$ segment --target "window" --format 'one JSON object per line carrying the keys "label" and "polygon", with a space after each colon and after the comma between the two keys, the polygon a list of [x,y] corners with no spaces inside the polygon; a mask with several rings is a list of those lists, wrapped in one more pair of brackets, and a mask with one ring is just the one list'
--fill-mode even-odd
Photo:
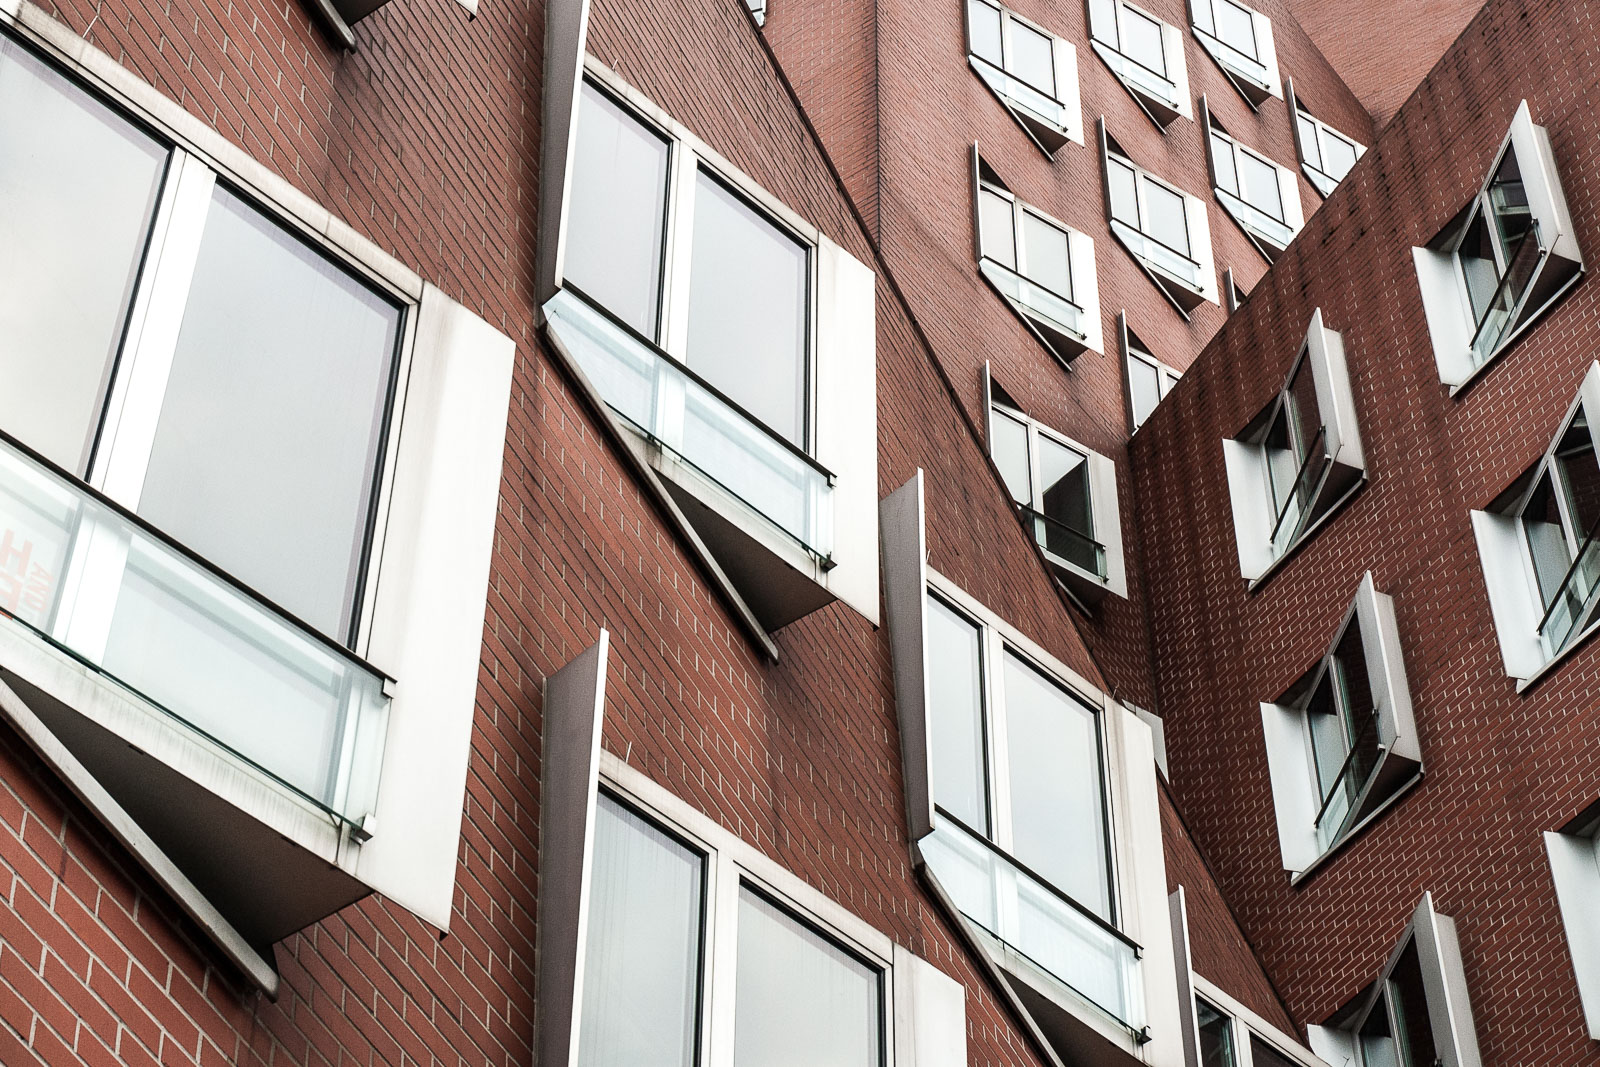
{"label": "window", "polygon": [[1600,413],[1600,365],[1592,364],[1560,429],[1542,459],[1484,511],[1473,511],[1472,518],[1495,624],[1508,674],[1527,682],[1594,630],[1600,577],[1600,452],[1594,413]]}
{"label": "window", "polygon": [[[1204,983],[1207,991],[1205,995],[1196,995],[1194,1001],[1198,1048],[1198,1067],[1303,1067],[1314,1062],[1313,1055],[1290,1038],[1208,983]],[[1211,1001],[1226,1002],[1225,1007]]]}
{"label": "window", "polygon": [[1190,0],[1192,27],[1196,38],[1218,64],[1230,81],[1253,108],[1257,108],[1268,99],[1282,94],[1270,19],[1235,0]]}
{"label": "window", "polygon": [[579,91],[577,131],[562,245],[561,290],[546,308],[554,339],[627,432],[763,627],[773,630],[840,597],[873,618],[877,612],[875,539],[856,514],[876,515],[873,279],[870,271],[750,182],[703,144],[602,68],[592,66]]}
{"label": "window", "polygon": [[1517,110],[1508,133],[1477,194],[1427,246],[1413,249],[1427,322],[1441,379],[1455,390],[1464,386],[1580,277],[1584,265],[1557,172],[1549,135],[1533,122],[1525,100]]}
{"label": "window", "polygon": [[1230,314],[1238,309],[1250,295],[1237,281],[1232,269],[1228,268],[1223,273],[1223,284],[1224,304]]}
{"label": "window", "polygon": [[1180,30],[1126,0],[1089,0],[1091,46],[1152,120],[1163,130],[1179,117],[1191,117],[1183,42]]}
{"label": "window", "polygon": [[1004,391],[990,382],[989,425],[991,453],[1020,514],[1057,573],[1078,596],[1095,603],[1108,592],[1126,596],[1114,464],[1023,413]]}
{"label": "window", "polygon": [[1125,314],[1118,316],[1127,375],[1129,413],[1132,431],[1137,431],[1180,377],[1179,373],[1159,361],[1127,326]]}
{"label": "window", "polygon": [[1346,498],[1365,482],[1366,473],[1341,336],[1323,326],[1320,309],[1314,313],[1307,337],[1280,392],[1238,436],[1223,443],[1243,577],[1253,582],[1260,580]]}
{"label": "window", "polygon": [[1378,978],[1324,1025],[1308,1027],[1311,1048],[1330,1063],[1348,1063],[1358,1067],[1477,1067],[1481,1065],[1454,921],[1435,912],[1431,894],[1424,894],[1406,931]]}
{"label": "window", "polygon": [[[0,247],[0,284],[9,294],[0,417],[0,648],[6,673],[40,696],[41,719],[252,945],[271,943],[375,888],[438,925],[448,924],[459,835],[459,805],[465,781],[489,567],[514,353],[513,342],[378,251],[285,182],[231,170],[238,151],[193,129],[189,115],[163,98],[120,92],[127,72],[103,53],[0,32],[0,170]],[[451,484],[430,475],[438,454],[451,457]],[[434,788],[417,791],[409,780],[425,771]],[[79,87],[78,72],[105,95]]]}
{"label": "window", "polygon": [[1203,301],[1219,302],[1205,204],[1136,165],[1106,129],[1103,119],[1099,127],[1107,193],[1107,208],[1112,233],[1184,317]]}
{"label": "window", "polygon": [[1365,151],[1365,147],[1310,114],[1296,96],[1291,82],[1286,93],[1295,126],[1295,138],[1303,173],[1321,196],[1328,197]]}
{"label": "window", "polygon": [[1355,598],[1322,658],[1273,703],[1262,705],[1263,725],[1284,866],[1298,878],[1304,875],[1416,781],[1422,770],[1411,702],[1391,598],[1377,591],[1370,571],[1362,579]]}
{"label": "window", "polygon": [[1292,172],[1235,140],[1212,119],[1202,100],[1202,120],[1207,133],[1214,193],[1221,204],[1269,263],[1285,250],[1301,228],[1303,221],[1297,180]]}
{"label": "window", "polygon": [[1600,1040],[1600,915],[1593,906],[1600,897],[1600,801],[1575,817],[1561,832],[1547,832],[1544,836],[1553,881],[1578,987],[1588,1036]]}
{"label": "window", "polygon": [[1084,142],[1074,46],[990,0],[966,0],[969,64],[1039,147],[1051,157],[1069,141],[1080,144]]}
{"label": "window", "polygon": [[767,14],[767,0],[746,0],[748,6],[758,25],[764,25]]}
{"label": "window", "polygon": [[978,155],[974,145],[972,160],[976,228],[980,273],[1012,307],[1043,345],[1064,365],[1086,350],[1101,351],[1101,342],[1093,244],[1092,240],[1015,197]]}

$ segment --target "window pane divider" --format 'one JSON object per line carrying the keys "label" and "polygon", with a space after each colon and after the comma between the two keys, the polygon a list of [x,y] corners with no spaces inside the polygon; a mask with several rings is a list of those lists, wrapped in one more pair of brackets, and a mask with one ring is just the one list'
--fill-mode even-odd
{"label": "window pane divider", "polygon": [[[1598,516],[1586,533],[1555,594],[1540,620],[1536,631],[1543,635],[1547,625],[1557,607],[1562,603],[1564,595],[1578,572],[1585,557],[1593,547],[1600,532],[1600,516]],[[1577,621],[1585,612],[1594,597],[1595,589],[1591,589],[1589,593],[1583,600],[1582,608],[1574,614],[1574,630]],[[1600,582],[1596,582],[1596,589],[1600,589]]]}
{"label": "window pane divider", "polygon": [[[1291,504],[1301,497],[1302,484],[1306,481],[1306,473],[1313,468],[1313,459],[1318,458],[1319,446],[1326,436],[1326,426],[1321,426],[1313,438],[1290,489],[1289,494],[1279,511],[1271,533],[1271,540],[1275,541],[1288,514]],[[1324,450],[1321,458],[1331,463],[1331,457],[1327,457]],[[1309,507],[1302,509],[1301,518],[1309,513]],[[1321,481],[1320,472],[1316,482]]]}

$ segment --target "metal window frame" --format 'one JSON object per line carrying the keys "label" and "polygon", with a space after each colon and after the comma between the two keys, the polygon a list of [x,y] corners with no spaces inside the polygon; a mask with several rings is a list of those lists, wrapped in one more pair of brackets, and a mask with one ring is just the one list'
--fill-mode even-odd
{"label": "metal window frame", "polygon": [[[1018,197],[1002,185],[979,178],[979,192],[988,192],[1011,203],[1011,220],[1016,259],[1016,272],[1033,284],[1078,307],[1084,308],[1072,293],[1064,294],[1031,274],[1023,221],[1025,214],[1062,234],[1066,244],[1066,274],[1075,292],[1079,288],[1071,246],[1072,228]],[[982,252],[983,238],[980,212],[979,233],[980,259],[991,258]]]}
{"label": "metal window frame", "polygon": [[1158,389],[1158,407],[1183,375],[1158,359],[1144,347],[1142,341],[1135,343],[1134,335],[1128,323],[1126,311],[1121,311],[1118,317],[1119,342],[1124,361],[1125,381],[1128,397],[1128,410],[1131,433],[1136,433],[1145,420],[1138,420],[1134,409],[1131,365],[1135,362],[1143,363],[1156,373]]}
{"label": "metal window frame", "polygon": [[[1295,92],[1292,78],[1285,78],[1285,98],[1289,109],[1297,153],[1302,169],[1313,188],[1325,200],[1345,177],[1336,177],[1324,168],[1327,158],[1323,139],[1331,137],[1344,143],[1352,149],[1357,163],[1365,155],[1367,147],[1314,115],[1302,105]],[[1308,157],[1307,147],[1302,131],[1302,121],[1311,126],[1318,163],[1312,163]]]}
{"label": "metal window frame", "polygon": [[[1283,81],[1278,63],[1271,19],[1259,11],[1237,0],[1189,0],[1191,31],[1253,111],[1258,112],[1269,98],[1283,96]],[[1223,39],[1217,31],[1216,3],[1227,3],[1250,16],[1255,55],[1248,55]],[[1234,55],[1260,67],[1260,73],[1242,67]]]}
{"label": "metal window frame", "polygon": [[[1115,37],[1114,42],[1097,33],[1103,20],[1097,20],[1095,13],[1096,0],[1086,0],[1088,7],[1087,26],[1089,33],[1089,44],[1156,127],[1164,132],[1179,117],[1193,117],[1189,100],[1186,58],[1180,29],[1129,0],[1106,0],[1112,6],[1110,31]],[[1122,48],[1125,14],[1149,20],[1157,26],[1161,41],[1163,71],[1157,71],[1131,56]],[[1118,67],[1118,62],[1124,62],[1170,87],[1170,98],[1163,98]]]}

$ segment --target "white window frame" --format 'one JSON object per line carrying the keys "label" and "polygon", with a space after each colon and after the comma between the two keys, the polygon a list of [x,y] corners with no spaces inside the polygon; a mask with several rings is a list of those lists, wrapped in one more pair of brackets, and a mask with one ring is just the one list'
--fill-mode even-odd
{"label": "white window frame", "polygon": [[[1244,144],[1213,122],[1206,99],[1201,97],[1201,122],[1213,191],[1218,201],[1266,260],[1270,263],[1283,253],[1304,225],[1304,216],[1296,173]],[[1242,182],[1236,182],[1241,190],[1237,193],[1223,187],[1217,157],[1219,138],[1231,153],[1229,165],[1236,178],[1240,173],[1239,160],[1246,156],[1271,168],[1276,177],[1284,217],[1280,219],[1259,208],[1244,197]]]}
{"label": "white window frame", "polygon": [[[1600,615],[1592,596],[1560,646],[1552,644],[1540,630],[1546,614],[1521,517],[1528,498],[1552,463],[1556,451],[1581,408],[1590,421],[1590,434],[1600,455],[1600,421],[1600,391],[1600,361],[1589,365],[1576,395],[1537,465],[1525,479],[1518,479],[1516,495],[1502,506],[1470,512],[1493,619],[1506,673],[1517,680],[1520,693],[1581,646],[1600,626]],[[1555,493],[1575,562],[1582,549],[1584,532],[1576,529],[1569,515],[1564,492]]]}
{"label": "white window frame", "polygon": [[[1165,132],[1177,118],[1193,118],[1182,30],[1128,0],[1088,0],[1090,45],[1153,123]],[[1145,18],[1160,25],[1165,74],[1151,70],[1121,50],[1123,19],[1130,16]]]}
{"label": "white window frame", "polygon": [[[174,149],[162,199],[192,205],[200,187],[223,179],[277,224],[401,303],[403,311],[396,379],[367,564],[367,581],[352,651],[393,680],[377,800],[362,830],[333,824],[328,814],[148,702],[107,681],[85,701],[82,664],[37,640],[5,640],[8,666],[80,713],[93,717],[132,745],[235,806],[278,835],[445,931],[452,919],[462,799],[465,791],[515,353],[514,343],[160,91],[27,2],[0,14],[0,25],[47,58],[64,76],[153,130]],[[129,329],[177,331],[182,304],[140,294],[130,312]],[[162,289],[177,281],[175,270],[140,289]]]}
{"label": "white window frame", "polygon": [[[1485,371],[1584,275],[1584,262],[1557,169],[1550,137],[1545,128],[1533,123],[1528,103],[1523,99],[1516,110],[1507,133],[1472,201],[1428,245],[1412,248],[1428,328],[1441,381],[1450,386],[1453,397]],[[1478,213],[1490,211],[1489,191],[1495,175],[1508,153],[1517,159],[1530,212],[1537,226],[1535,249],[1539,259],[1528,287],[1515,305],[1507,327],[1492,346],[1481,354],[1473,349],[1479,326],[1472,310],[1458,256],[1459,240]],[[1501,249],[1498,240],[1491,241],[1501,279],[1507,275],[1506,259],[1514,250]]]}
{"label": "white window frame", "polygon": [[[1101,352],[1103,347],[1093,239],[1014,195],[981,158],[975,142],[971,151],[972,213],[974,252],[982,275],[1040,342],[1065,368],[1084,351]],[[1071,298],[1027,277],[1025,244],[1021,219],[1023,211],[1066,235],[1068,246],[1068,269],[1073,291]],[[985,255],[979,198],[985,190],[1012,202],[1013,238],[1017,252],[1017,269],[1012,269]],[[1051,299],[1067,303],[1076,312],[1077,324],[1062,321],[1045,309]]]}
{"label": "white window frame", "polygon": [[1600,899],[1600,802],[1581,813],[1559,832],[1546,832],[1543,837],[1580,999],[1586,1030],[1590,1038],[1600,1040],[1600,912],[1595,905]]}
{"label": "white window frame", "polygon": [[[757,638],[771,652],[762,629],[775,629],[838,598],[876,625],[878,617],[875,277],[872,271],[599,61],[587,56],[579,78],[589,80],[632,118],[669,142],[668,182],[658,335],[650,344],[678,368],[688,367],[687,356],[695,192],[701,171],[728,188],[774,226],[809,249],[806,447],[789,446],[751,417],[750,423],[771,435],[775,448],[805,454],[805,461],[830,487],[828,505],[817,504],[817,514],[831,514],[832,545],[825,557],[677,453],[673,441],[651,442],[629,423],[622,430],[648,457],[649,469],[725,519],[759,552],[735,552],[726,572],[712,563],[720,585],[741,610],[758,622]],[[550,330],[556,348],[582,382],[594,389],[559,329]],[[563,252],[558,255],[553,284],[563,287]],[[680,527],[693,544],[703,544],[684,517]],[[681,419],[665,421],[681,432]]]}
{"label": "white window frame", "polygon": [[[1103,117],[1098,126],[1107,219],[1111,233],[1185,320],[1202,302],[1220,303],[1206,203],[1138,165],[1109,134]],[[1184,222],[1189,249],[1185,252],[1172,248],[1143,229],[1147,214],[1147,188],[1153,185],[1182,199]],[[1110,167],[1123,166],[1132,171],[1140,226],[1134,226],[1115,216],[1111,192]],[[1179,264],[1191,268],[1180,274]]]}
{"label": "white window frame", "polygon": [[[1324,326],[1321,309],[1314,310],[1306,337],[1277,395],[1244,432],[1222,442],[1242,576],[1255,588],[1301,545],[1307,541],[1368,479],[1341,334]],[[1273,534],[1280,519],[1269,486],[1268,461],[1265,444],[1252,439],[1265,432],[1278,411],[1288,403],[1288,391],[1303,360],[1310,365],[1322,428],[1325,470],[1319,475],[1316,490],[1294,537],[1276,550]]]}
{"label": "white window frame", "polygon": [[[1258,1039],[1286,1058],[1303,1067],[1330,1067],[1321,1058],[1214,983],[1198,974],[1191,972],[1195,998],[1206,1002],[1227,1019],[1231,1044],[1235,1058],[1232,1067],[1255,1067],[1251,1038]],[[1198,1038],[1198,1013],[1196,1013],[1196,1038]]]}
{"label": "white window frame", "polygon": [[[984,376],[986,436],[992,450],[995,439],[993,428],[994,408],[998,408],[1027,427],[1030,488],[1034,496],[1022,520],[1048,562],[1074,595],[1091,604],[1097,604],[1108,594],[1127,597],[1126,573],[1114,461],[1077,442],[994,395],[993,380],[986,363]],[[1087,536],[1101,547],[1106,574],[1100,575],[1046,549],[1042,540],[1043,520],[1037,518],[1042,502],[1038,438],[1046,438],[1058,445],[1082,456],[1086,465],[1092,529]]]}
{"label": "white window frame", "polygon": [[1424,893],[1405,931],[1375,981],[1335,1016],[1335,1021],[1308,1027],[1308,1042],[1313,1051],[1332,1064],[1362,1065],[1356,1034],[1384,993],[1389,978],[1405,950],[1414,942],[1421,971],[1432,1036],[1443,1067],[1482,1067],[1455,922],[1436,911],[1430,891]]}
{"label": "white window frame", "polygon": [[1328,139],[1340,140],[1351,148],[1358,162],[1367,150],[1366,146],[1317,118],[1302,106],[1294,91],[1292,79],[1285,79],[1285,95],[1293,128],[1296,147],[1302,171],[1313,188],[1326,200],[1344,177],[1335,177],[1317,164],[1310,163],[1307,141],[1307,125],[1316,143],[1312,144],[1319,163],[1326,160],[1325,144]]}
{"label": "white window frame", "polygon": [[[1376,590],[1372,571],[1362,577],[1355,597],[1318,664],[1291,688],[1297,699],[1260,705],[1283,866],[1296,884],[1384,812],[1420,779],[1423,768],[1392,598]],[[1336,653],[1352,623],[1359,628],[1367,678],[1374,704],[1377,756],[1342,825],[1332,834],[1318,827],[1324,804],[1306,702],[1327,677]],[[1335,683],[1333,694],[1342,722],[1347,712],[1340,689]]]}
{"label": "white window frame", "polygon": [[733,1062],[738,910],[741,886],[750,885],[806,926],[881,972],[884,1067],[966,1067],[966,1014],[963,986],[708,816],[599,744],[605,714],[609,634],[601,629],[597,642],[547,680],[546,704],[548,772],[541,784],[541,919],[538,932],[538,981],[543,1007],[535,1037],[538,1063],[575,1067],[579,1063],[584,965],[593,882],[593,844],[599,797],[602,791],[704,856],[697,1062],[712,1067],[729,1067]]}
{"label": "white window frame", "polygon": [[1232,267],[1223,270],[1222,283],[1222,289],[1224,296],[1224,306],[1230,314],[1238,310],[1250,295],[1239,284],[1236,279]]}
{"label": "white window frame", "polygon": [[[1075,48],[1073,44],[994,0],[963,0],[969,65],[1043,153],[1052,159],[1068,142],[1083,145],[1085,141]],[[1052,94],[1007,69],[1013,45],[1012,28],[1017,24],[1050,40],[1055,88]],[[999,68],[976,54],[971,22],[971,7],[974,3],[994,9],[1000,16],[1003,65]],[[1049,104],[1030,99],[1029,93],[1035,94]]]}
{"label": "white window frame", "polygon": [[[1250,106],[1256,111],[1270,98],[1283,96],[1283,90],[1275,48],[1271,19],[1238,0],[1189,0],[1191,27],[1195,37]],[[1224,3],[1250,14],[1258,57],[1246,56],[1221,40],[1216,31],[1216,8]]]}
{"label": "white window frame", "polygon": [[755,22],[759,26],[764,26],[767,15],[768,0],[745,0]]}
{"label": "white window frame", "polygon": [[1120,347],[1123,356],[1125,385],[1128,399],[1127,407],[1131,434],[1137,432],[1144,420],[1137,419],[1133,401],[1132,364],[1138,362],[1145,365],[1154,371],[1157,377],[1159,399],[1163,401],[1182,374],[1156,358],[1142,342],[1138,341],[1128,325],[1126,312],[1121,312],[1118,320]]}

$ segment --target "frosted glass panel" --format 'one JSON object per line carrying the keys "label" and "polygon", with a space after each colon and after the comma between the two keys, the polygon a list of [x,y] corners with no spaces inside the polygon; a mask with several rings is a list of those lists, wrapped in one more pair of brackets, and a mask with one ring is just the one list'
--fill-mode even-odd
{"label": "frosted glass panel", "polygon": [[932,596],[927,597],[927,651],[930,674],[928,710],[932,748],[934,797],[937,804],[980,834],[989,832],[984,749],[980,635],[978,627]]}
{"label": "frosted glass panel", "polygon": [[66,81],[19,46],[0,36],[0,340],[0,428],[75,474],[83,475],[109,369],[120,339],[167,154],[166,148]]}

